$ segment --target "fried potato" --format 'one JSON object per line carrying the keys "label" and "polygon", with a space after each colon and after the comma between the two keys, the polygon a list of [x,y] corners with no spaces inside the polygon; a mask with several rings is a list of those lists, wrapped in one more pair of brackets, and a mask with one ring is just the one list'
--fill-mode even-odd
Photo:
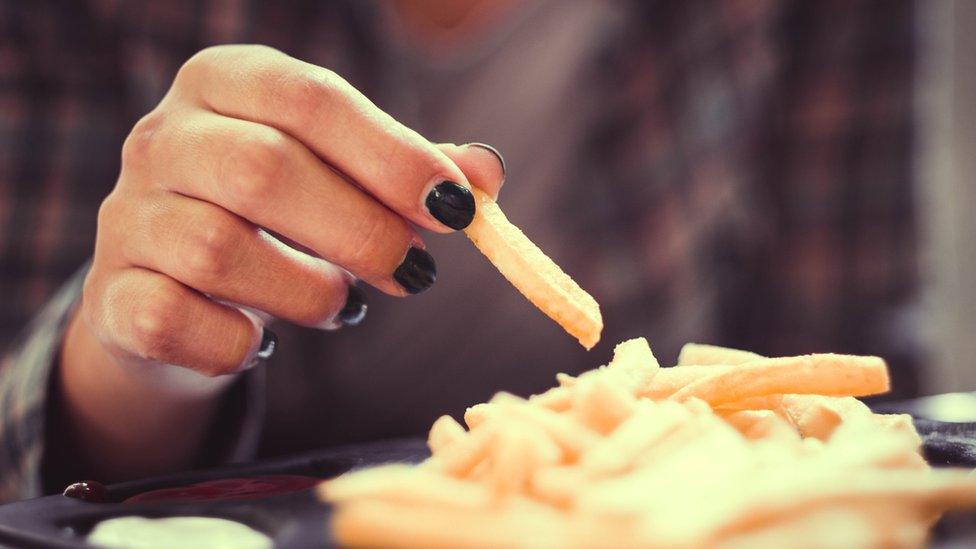
{"label": "fried potato", "polygon": [[603,323],[598,303],[582,289],[516,227],[510,223],[496,203],[480,189],[473,188],[477,206],[474,220],[464,231],[468,237],[499,271],[533,304],[577,339],[584,348],[590,349],[599,341]]}
{"label": "fried potato", "polygon": [[576,388],[572,408],[573,415],[586,427],[603,434],[609,433],[632,414],[636,404],[636,398],[622,386],[613,383],[604,377],[599,377],[585,380]]}
{"label": "fried potato", "polygon": [[495,434],[492,429],[483,428],[472,431],[466,436],[443,448],[434,456],[423,464],[426,467],[450,476],[461,477],[469,473],[482,460],[487,456],[489,446]]}
{"label": "fried potato", "polygon": [[448,415],[435,420],[427,439],[433,455],[419,466],[393,465],[351,472],[321,485],[318,495],[337,506],[331,529],[341,545],[363,547],[536,547],[569,548],[612,547],[741,548],[757,546],[828,548],[839,547],[918,547],[937,516],[948,509],[976,508],[976,477],[967,471],[931,470],[920,454],[921,441],[908,415],[878,416],[853,396],[886,390],[889,376],[880,358],[835,355],[765,358],[743,351],[697,345],[685,346],[682,367],[660,369],[645,340],[635,339],[617,346],[611,364],[575,376],[557,375],[558,386],[527,399],[504,393],[466,410],[467,431]]}
{"label": "fried potato", "polygon": [[677,366],[737,365],[765,358],[758,354],[748,351],[705,344],[687,343],[680,350]]}
{"label": "fried potato", "polygon": [[816,354],[795,357],[767,358],[726,368],[721,371],[688,384],[670,397],[678,401],[693,397],[701,398],[715,405],[757,396],[786,393],[815,394],[830,396],[866,396],[885,392],[890,388],[886,365],[881,358],[831,354]]}
{"label": "fried potato", "polygon": [[441,451],[441,449],[462,439],[468,434],[461,425],[449,415],[443,415],[434,422],[428,434],[428,447],[433,455]]}
{"label": "fried potato", "polygon": [[574,399],[574,392],[562,387],[555,387],[543,393],[529,397],[529,401],[534,404],[547,408],[554,411],[561,412],[568,410],[572,407]]}

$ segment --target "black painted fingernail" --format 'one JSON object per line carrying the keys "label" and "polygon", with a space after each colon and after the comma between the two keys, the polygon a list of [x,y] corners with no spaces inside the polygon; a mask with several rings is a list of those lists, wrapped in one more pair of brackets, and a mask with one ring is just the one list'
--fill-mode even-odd
{"label": "black painted fingernail", "polygon": [[74,483],[68,486],[63,492],[62,496],[89,502],[103,503],[108,501],[107,489],[101,482],[89,480]]}
{"label": "black painted fingernail", "polygon": [[260,346],[256,356],[260,359],[269,359],[275,352],[278,345],[278,338],[274,332],[267,328],[262,328],[262,338]]}
{"label": "black painted fingernail", "polygon": [[456,183],[449,181],[443,181],[435,186],[425,199],[425,203],[432,216],[448,227],[458,230],[465,228],[472,222],[475,211],[475,200],[470,190]]}
{"label": "black painted fingernail", "polygon": [[356,326],[363,322],[366,315],[368,307],[366,301],[364,292],[358,287],[350,285],[348,288],[348,296],[345,304],[338,314],[337,318],[344,326]]}
{"label": "black painted fingernail", "polygon": [[406,291],[412,294],[418,294],[429,288],[436,281],[436,267],[433,257],[425,251],[416,247],[410,247],[403,261],[394,272],[393,277]]}
{"label": "black painted fingernail", "polygon": [[490,145],[477,142],[469,143],[464,146],[477,147],[486,150],[494,155],[497,159],[501,167],[503,179],[505,175],[507,170],[507,169],[505,160],[501,153],[494,147]]}

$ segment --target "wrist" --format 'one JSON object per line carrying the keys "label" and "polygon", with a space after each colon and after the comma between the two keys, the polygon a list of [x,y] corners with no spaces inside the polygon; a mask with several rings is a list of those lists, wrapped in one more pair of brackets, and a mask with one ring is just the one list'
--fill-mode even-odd
{"label": "wrist", "polygon": [[118,360],[105,350],[86,325],[77,311],[70,322],[62,346],[55,382],[58,416],[52,424],[59,426],[53,436],[63,437],[63,445],[91,477],[109,481],[124,480],[179,470],[193,465],[199,458],[203,443],[211,429],[224,392],[237,376],[210,378],[188,371],[177,373],[178,367],[128,363]]}

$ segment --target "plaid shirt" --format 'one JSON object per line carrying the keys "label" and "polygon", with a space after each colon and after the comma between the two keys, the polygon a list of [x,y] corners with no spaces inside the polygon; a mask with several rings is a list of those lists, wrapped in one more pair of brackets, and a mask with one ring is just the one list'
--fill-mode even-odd
{"label": "plaid shirt", "polygon": [[[602,113],[580,154],[579,175],[558,205],[573,222],[565,229],[580,242],[574,273],[601,300],[607,323],[654,337],[657,348],[672,349],[688,338],[741,346],[773,355],[823,350],[882,354],[892,361],[896,386],[912,394],[917,345],[906,328],[917,282],[911,160],[912,142],[913,6],[907,2],[675,1],[621,3],[628,16],[620,32],[608,37],[591,73],[602,85]],[[92,252],[98,205],[115,183],[122,140],[135,121],[159,101],[181,62],[206,45],[230,42],[264,43],[339,72],[370,97],[396,92],[382,76],[385,62],[374,46],[375,5],[362,2],[216,0],[34,2],[0,2],[0,348],[7,348],[0,371],[0,500],[40,495],[48,387],[65,320],[78,295],[81,275],[65,285]]]}

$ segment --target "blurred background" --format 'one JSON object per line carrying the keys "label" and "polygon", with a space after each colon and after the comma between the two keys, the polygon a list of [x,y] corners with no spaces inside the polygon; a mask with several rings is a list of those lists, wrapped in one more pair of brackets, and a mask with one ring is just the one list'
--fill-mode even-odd
{"label": "blurred background", "polygon": [[276,454],[336,443],[423,432],[439,413],[456,413],[502,389],[526,395],[550,386],[557,371],[578,372],[606,362],[616,341],[646,335],[664,365],[673,363],[682,343],[696,340],[781,355],[828,351],[884,355],[892,363],[895,397],[976,389],[976,292],[972,287],[976,260],[976,36],[976,2],[960,0],[907,1],[475,1],[459,13],[451,2],[426,1],[210,0],[60,2],[0,0],[0,346],[8,351],[7,373],[23,366],[11,358],[35,329],[30,320],[92,254],[98,205],[115,184],[122,142],[134,123],[159,102],[183,61],[206,46],[232,42],[261,43],[338,72],[394,117],[434,142],[487,142],[506,156],[509,177],[499,201],[515,222],[602,303],[606,324],[605,340],[589,354],[522,299],[462,237],[430,237],[429,248],[441,267],[436,287],[424,295],[399,301],[373,292],[365,325],[331,334],[279,324],[280,350],[267,369],[267,421],[261,453]]}
{"label": "blurred background", "polygon": [[976,35],[972,31],[976,22],[976,3],[963,0],[940,0],[919,3],[920,59],[917,95],[920,131],[916,184],[922,210],[923,266],[925,331],[932,342],[933,354],[923,390],[928,393],[976,389],[976,293],[972,288],[976,271],[976,216],[971,215],[971,206],[976,203],[976,56]]}

